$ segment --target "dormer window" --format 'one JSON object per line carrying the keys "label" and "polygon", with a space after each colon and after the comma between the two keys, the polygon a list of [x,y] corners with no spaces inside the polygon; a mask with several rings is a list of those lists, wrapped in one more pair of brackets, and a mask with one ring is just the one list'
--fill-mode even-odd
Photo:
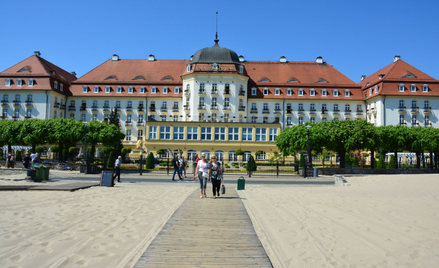
{"label": "dormer window", "polygon": [[299,89],[298,92],[298,96],[303,96],[304,94],[304,90],[303,89]]}
{"label": "dormer window", "polygon": [[110,76],[105,79],[106,80],[117,80],[114,76]]}
{"label": "dormer window", "polygon": [[403,76],[404,77],[414,78],[415,76],[413,74],[409,73]]}
{"label": "dormer window", "polygon": [[94,93],[99,93],[99,86],[94,86]]}
{"label": "dormer window", "polygon": [[334,89],[333,91],[333,95],[334,97],[338,97],[339,95],[339,93],[337,89]]}
{"label": "dormer window", "polygon": [[251,90],[251,94],[252,96],[256,96],[257,94],[257,89],[256,88],[252,88]]}
{"label": "dormer window", "polygon": [[369,92],[370,97],[373,93],[373,88],[370,88],[369,91]]}
{"label": "dormer window", "polygon": [[428,85],[426,84],[425,83],[422,87],[422,91],[424,92],[428,92]]}
{"label": "dormer window", "polygon": [[64,84],[60,83],[60,91],[63,91],[63,85]]}
{"label": "dormer window", "polygon": [[140,76],[136,76],[133,80],[146,80],[144,78]]}
{"label": "dormer window", "polygon": [[190,72],[191,70],[191,66],[189,63],[187,66],[187,72]]}
{"label": "dormer window", "polygon": [[106,86],[105,89],[105,93],[110,93],[111,88],[109,87],[111,86]]}
{"label": "dormer window", "polygon": [[53,84],[54,88],[54,89],[58,89],[58,82],[56,81],[53,82],[54,86]]}
{"label": "dormer window", "polygon": [[275,95],[280,95],[280,90],[281,89],[277,88],[275,90]]}
{"label": "dormer window", "polygon": [[269,92],[268,88],[264,88],[263,91],[263,95],[268,95],[269,93]]}
{"label": "dormer window", "polygon": [[19,72],[30,72],[28,69],[24,68],[23,68],[18,71]]}
{"label": "dormer window", "polygon": [[129,86],[128,89],[128,93],[132,94],[133,92],[133,86]]}
{"label": "dormer window", "polygon": [[5,81],[5,86],[11,86],[11,79],[7,78]]}
{"label": "dormer window", "polygon": [[263,78],[258,81],[260,82],[269,82],[271,81],[266,78]]}
{"label": "dormer window", "polygon": [[322,91],[321,95],[325,97],[327,96],[327,90],[326,89],[322,89]]}
{"label": "dormer window", "polygon": [[321,79],[316,82],[317,83],[328,83],[325,79]]}
{"label": "dormer window", "polygon": [[315,96],[315,89],[310,89],[310,96]]}
{"label": "dormer window", "polygon": [[291,96],[292,94],[292,89],[288,88],[287,91],[287,96]]}
{"label": "dormer window", "polygon": [[385,76],[381,74],[380,76],[379,74],[379,79],[381,79]]}
{"label": "dormer window", "polygon": [[217,71],[218,69],[218,64],[217,63],[213,63],[212,65],[212,69],[213,71]]}
{"label": "dormer window", "polygon": [[87,93],[88,91],[88,87],[87,86],[83,86],[83,93]]}
{"label": "dormer window", "polygon": [[122,93],[122,86],[117,86],[117,93]]}
{"label": "dormer window", "polygon": [[242,65],[240,65],[239,69],[240,67],[240,73],[244,73],[244,66]]}
{"label": "dormer window", "polygon": [[155,87],[151,87],[151,92],[152,94],[156,94],[157,92],[157,88]]}
{"label": "dormer window", "polygon": [[168,94],[168,87],[163,87],[163,94]]}
{"label": "dormer window", "polygon": [[377,84],[375,87],[375,93],[378,93],[379,87]]}
{"label": "dormer window", "polygon": [[405,91],[405,87],[404,84],[400,84],[399,87],[399,92],[404,92]]}
{"label": "dormer window", "polygon": [[22,86],[23,84],[23,80],[20,78],[18,78],[17,81],[17,86]]}
{"label": "dormer window", "polygon": [[165,77],[163,77],[162,80],[168,81],[172,81],[173,79],[171,77],[167,76]]}
{"label": "dormer window", "polygon": [[174,90],[174,94],[179,94],[180,90],[179,87],[175,87]]}
{"label": "dormer window", "polygon": [[410,86],[411,92],[416,92],[416,86],[417,85],[413,84]]}
{"label": "dormer window", "polygon": [[34,79],[30,78],[28,80],[28,86],[34,86]]}
{"label": "dormer window", "polygon": [[144,92],[145,94],[145,87],[144,86],[140,86],[139,91],[139,93],[143,94]]}
{"label": "dormer window", "polygon": [[351,90],[347,89],[345,91],[345,97],[350,97],[350,91]]}
{"label": "dormer window", "polygon": [[288,82],[299,82],[297,79],[293,78],[287,81]]}

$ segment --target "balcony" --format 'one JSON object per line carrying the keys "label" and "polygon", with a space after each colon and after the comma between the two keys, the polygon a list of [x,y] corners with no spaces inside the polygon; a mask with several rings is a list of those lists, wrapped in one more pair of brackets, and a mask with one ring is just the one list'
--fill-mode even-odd
{"label": "balcony", "polygon": [[144,108],[143,106],[138,106],[138,108],[137,108],[139,112],[143,112]]}
{"label": "balcony", "polygon": [[110,109],[110,107],[108,106],[103,106],[103,110],[105,111],[109,111]]}
{"label": "balcony", "polygon": [[363,110],[356,110],[356,115],[358,116],[359,115],[363,115]]}
{"label": "balcony", "polygon": [[424,107],[424,114],[431,114],[431,107]]}
{"label": "balcony", "polygon": [[418,113],[419,111],[419,107],[411,107],[411,113]]}
{"label": "balcony", "polygon": [[26,106],[32,106],[33,104],[32,100],[26,100],[25,103],[26,101]]}
{"label": "balcony", "polygon": [[167,107],[161,107],[160,110],[162,112],[167,112],[168,111]]}
{"label": "balcony", "polygon": [[239,106],[239,110],[240,112],[244,112],[245,110],[245,106]]}
{"label": "balcony", "polygon": [[127,121],[129,120],[125,121],[125,126],[132,126],[132,121],[131,120]]}
{"label": "balcony", "polygon": [[198,104],[198,110],[205,110],[205,105],[204,104],[200,104],[199,106]]}
{"label": "balcony", "polygon": [[256,113],[257,114],[258,113],[257,108],[252,108],[250,112],[251,113]]}
{"label": "balcony", "polygon": [[274,114],[279,114],[281,110],[279,108],[275,108],[277,109],[274,109]]}
{"label": "balcony", "polygon": [[74,106],[69,106],[68,109],[70,111],[76,111],[76,107]]}
{"label": "balcony", "polygon": [[189,90],[185,90],[184,93],[186,96],[190,96],[190,91]]}
{"label": "balcony", "polygon": [[201,88],[198,92],[199,95],[203,95],[207,93],[206,92],[205,90],[201,90]]}
{"label": "balcony", "polygon": [[428,127],[432,127],[432,123],[431,122],[427,122],[423,124],[425,125],[423,126]]}
{"label": "balcony", "polygon": [[328,114],[328,110],[326,109],[322,109],[321,115],[322,114],[323,115],[327,115]]}
{"label": "balcony", "polygon": [[398,112],[401,113],[405,113],[406,111],[406,107],[404,106],[403,108],[402,106],[398,108]]}
{"label": "balcony", "polygon": [[269,112],[270,114],[269,109],[263,109],[262,112],[264,114],[269,114]]}
{"label": "balcony", "polygon": [[184,105],[184,109],[185,111],[189,111],[190,110],[190,106],[188,105]]}
{"label": "balcony", "polygon": [[240,89],[239,94],[239,96],[245,96],[245,91],[241,91]]}
{"label": "balcony", "polygon": [[340,111],[338,109],[334,109],[333,111],[333,115],[335,116],[339,116],[340,115]]}
{"label": "balcony", "polygon": [[61,104],[60,107],[60,109],[65,109],[66,107],[66,105],[65,104]]}
{"label": "balcony", "polygon": [[149,109],[150,112],[156,112],[156,110],[155,106],[150,106]]}
{"label": "balcony", "polygon": [[13,100],[14,106],[20,106],[21,104],[22,103],[18,100]]}
{"label": "balcony", "polygon": [[304,109],[299,109],[298,112],[298,114],[302,115],[303,113],[304,115]]}
{"label": "balcony", "polygon": [[121,107],[119,106],[117,106],[115,107],[116,111],[121,111]]}
{"label": "balcony", "polygon": [[218,90],[212,90],[211,93],[213,95],[218,95]]}
{"label": "balcony", "polygon": [[311,109],[309,113],[311,114],[315,114],[316,112],[316,110],[315,109]]}
{"label": "balcony", "polygon": [[418,122],[413,122],[411,123],[412,127],[416,127],[420,125],[419,124]]}
{"label": "balcony", "polygon": [[351,114],[351,110],[345,110],[344,112],[346,116],[350,116]]}
{"label": "balcony", "polygon": [[142,121],[138,121],[137,124],[137,126],[144,126],[144,122]]}
{"label": "balcony", "polygon": [[26,114],[25,119],[30,119],[32,117],[27,115]]}
{"label": "balcony", "polygon": [[55,102],[54,104],[54,108],[59,108],[60,107],[60,103],[59,102]]}
{"label": "balcony", "polygon": [[0,117],[2,119],[7,119],[7,115],[3,115],[1,116]]}
{"label": "balcony", "polygon": [[292,111],[292,109],[287,109],[286,112],[286,114],[292,114],[293,109]]}
{"label": "balcony", "polygon": [[98,106],[92,106],[92,111],[98,111]]}
{"label": "balcony", "polygon": [[230,95],[230,90],[229,89],[225,89],[224,91],[224,95]]}
{"label": "balcony", "polygon": [[127,112],[132,112],[133,108],[132,106],[127,106],[126,109]]}
{"label": "balcony", "polygon": [[108,118],[104,118],[103,121],[104,122],[108,122]]}
{"label": "balcony", "polygon": [[12,118],[14,119],[18,119],[20,117],[17,115],[13,115]]}
{"label": "balcony", "polygon": [[218,110],[218,106],[216,105],[212,105],[211,108],[211,110]]}
{"label": "balcony", "polygon": [[87,108],[85,105],[81,105],[80,107],[80,111],[86,111],[86,107]]}
{"label": "balcony", "polygon": [[174,106],[172,109],[173,114],[174,113],[178,113],[179,111],[179,107]]}
{"label": "balcony", "polygon": [[9,104],[8,101],[9,100],[1,100],[2,105],[4,106]]}
{"label": "balcony", "polygon": [[400,122],[399,125],[401,126],[405,126],[406,124],[406,122]]}

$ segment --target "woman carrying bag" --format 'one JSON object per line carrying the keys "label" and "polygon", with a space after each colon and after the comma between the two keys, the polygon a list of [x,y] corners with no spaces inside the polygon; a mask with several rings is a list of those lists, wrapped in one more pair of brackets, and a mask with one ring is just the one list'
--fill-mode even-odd
{"label": "woman carrying bag", "polygon": [[221,183],[222,179],[222,172],[221,163],[217,162],[217,158],[216,156],[212,156],[212,160],[211,167],[210,177],[212,181],[212,184],[213,198],[216,199],[216,196],[220,196]]}
{"label": "woman carrying bag", "polygon": [[[200,188],[201,194],[200,198],[205,198],[207,197],[206,192],[207,184],[207,180],[211,181],[210,180],[209,176],[210,170],[210,166],[206,159],[206,155],[202,152],[201,158],[202,159],[198,161],[196,169],[197,171],[197,175],[200,182]],[[195,175],[194,178],[195,180]]]}

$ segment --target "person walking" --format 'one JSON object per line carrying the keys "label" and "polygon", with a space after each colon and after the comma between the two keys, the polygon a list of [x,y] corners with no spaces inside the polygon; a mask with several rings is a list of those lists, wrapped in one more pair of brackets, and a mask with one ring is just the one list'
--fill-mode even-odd
{"label": "person walking", "polygon": [[199,160],[196,167],[197,171],[197,175],[193,177],[199,176],[198,177],[200,184],[200,190],[201,194],[200,198],[205,198],[207,197],[206,193],[207,183],[208,179],[210,181],[209,175],[210,169],[210,164],[207,162],[205,153],[201,153],[201,160]]}
{"label": "person walking", "polygon": [[195,177],[197,173],[197,171],[196,166],[199,160],[200,160],[197,153],[196,155],[195,153],[195,156],[193,156],[192,161],[194,161],[193,164],[194,169],[193,171]]}
{"label": "person walking", "polygon": [[39,166],[40,162],[40,158],[38,153],[36,153],[34,158],[32,160],[32,166],[35,167]]}
{"label": "person walking", "polygon": [[216,199],[216,194],[219,198],[220,194],[221,185],[222,177],[222,167],[220,162],[217,162],[217,158],[214,154],[211,159],[212,160],[211,165],[210,178],[212,182],[212,184],[213,198]]}
{"label": "person walking", "polygon": [[14,156],[10,153],[8,153],[7,160],[7,168],[14,168]]}
{"label": "person walking", "polygon": [[184,159],[184,156],[181,156],[180,161],[179,159],[180,165],[180,173],[183,178],[183,172],[184,174],[184,178],[188,178],[186,176],[186,163]]}
{"label": "person walking", "polygon": [[31,159],[28,154],[29,153],[26,153],[24,158],[23,159],[23,167],[27,169],[29,166],[29,162],[30,164]]}
{"label": "person walking", "polygon": [[176,181],[174,180],[176,172],[179,178],[179,180],[182,180],[180,173],[180,169],[179,162],[177,156],[175,156],[172,160],[172,165],[174,169],[173,175],[172,177],[172,181]]}
{"label": "person walking", "polygon": [[117,176],[118,180],[116,181],[121,182],[120,177],[120,169],[122,161],[122,157],[120,156],[119,155],[115,162],[115,166],[116,172],[113,180],[115,180]]}

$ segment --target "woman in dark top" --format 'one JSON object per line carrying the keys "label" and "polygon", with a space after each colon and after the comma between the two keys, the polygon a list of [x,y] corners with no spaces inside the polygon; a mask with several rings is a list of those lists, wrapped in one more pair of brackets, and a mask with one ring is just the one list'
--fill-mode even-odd
{"label": "woman in dark top", "polygon": [[219,198],[220,195],[220,192],[222,176],[222,172],[221,165],[217,160],[216,156],[212,156],[212,159],[210,176],[212,183],[213,198],[216,199],[216,194]]}
{"label": "woman in dark top", "polygon": [[23,159],[23,167],[27,169],[31,160],[29,156],[28,157],[28,153],[26,153],[24,158]]}

